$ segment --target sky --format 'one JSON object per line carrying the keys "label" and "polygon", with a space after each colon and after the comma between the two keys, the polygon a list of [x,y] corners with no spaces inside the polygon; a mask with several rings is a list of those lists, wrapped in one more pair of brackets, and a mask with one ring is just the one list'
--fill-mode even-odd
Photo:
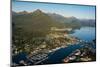
{"label": "sky", "polygon": [[73,16],[80,19],[95,19],[95,6],[89,6],[83,5],[79,5],[65,4],[61,4],[47,3],[32,2],[29,2],[25,1],[27,2],[23,1],[24,2],[20,1],[22,2],[18,1],[13,1],[12,4],[12,10],[16,12],[25,11],[32,12],[36,10],[37,9],[39,9],[46,13],[54,13],[62,15],[66,17],[70,17]]}

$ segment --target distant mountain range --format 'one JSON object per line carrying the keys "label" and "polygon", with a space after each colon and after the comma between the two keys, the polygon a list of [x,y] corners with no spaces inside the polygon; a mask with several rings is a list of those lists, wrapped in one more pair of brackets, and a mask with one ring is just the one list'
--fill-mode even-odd
{"label": "distant mountain range", "polygon": [[12,11],[12,17],[13,29],[18,31],[20,29],[26,33],[29,32],[27,33],[31,33],[35,35],[33,36],[45,36],[45,34],[49,33],[50,28],[52,27],[65,28],[65,27],[68,28],[66,27],[76,28],[80,28],[82,26],[95,26],[95,20],[93,19],[86,19],[82,20],[75,17],[65,17],[61,15],[54,13],[45,13],[43,12],[39,9],[35,10],[37,11],[31,12],[30,13],[26,11],[18,12],[16,12]]}
{"label": "distant mountain range", "polygon": [[67,23],[65,24],[70,23],[70,24],[73,23],[77,23],[81,25],[82,26],[93,26],[91,27],[95,26],[95,19],[79,19],[73,16],[71,17],[65,17],[61,15],[54,13],[49,13],[47,14],[53,18],[51,19],[53,19],[58,22]]}
{"label": "distant mountain range", "polygon": [[94,19],[81,19],[83,20],[78,20],[81,22],[82,26],[90,26],[95,27],[96,23],[96,20]]}

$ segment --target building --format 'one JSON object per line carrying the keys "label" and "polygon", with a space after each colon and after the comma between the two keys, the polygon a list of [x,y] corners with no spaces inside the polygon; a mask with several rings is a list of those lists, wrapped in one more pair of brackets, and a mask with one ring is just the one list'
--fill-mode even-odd
{"label": "building", "polygon": [[73,30],[70,28],[64,28],[60,29],[56,27],[51,27],[50,32],[47,36],[47,38],[61,38],[59,37],[64,38],[65,38],[69,36],[67,33],[67,32]]}

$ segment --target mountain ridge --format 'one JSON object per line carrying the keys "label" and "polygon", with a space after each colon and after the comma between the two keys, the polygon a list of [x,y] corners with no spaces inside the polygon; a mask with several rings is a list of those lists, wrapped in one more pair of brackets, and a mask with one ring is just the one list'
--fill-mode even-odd
{"label": "mountain ridge", "polygon": [[[80,28],[82,26],[95,26],[95,19],[94,21],[92,20],[83,20],[77,19],[77,18],[73,16],[71,17],[67,17],[67,18],[61,15],[55,13],[51,14],[53,13],[50,14],[49,12],[49,14],[44,12],[39,9],[36,10],[32,12],[23,11],[21,12],[17,12],[17,13],[12,11],[12,20],[14,27],[19,28],[26,32],[34,33],[35,35],[33,36],[39,36],[41,34],[41,36],[43,36],[48,33],[49,33],[51,27],[66,28],[64,27],[68,28],[66,27],[70,28],[68,27],[75,29],[76,28]],[[40,34],[38,34],[39,32]]]}

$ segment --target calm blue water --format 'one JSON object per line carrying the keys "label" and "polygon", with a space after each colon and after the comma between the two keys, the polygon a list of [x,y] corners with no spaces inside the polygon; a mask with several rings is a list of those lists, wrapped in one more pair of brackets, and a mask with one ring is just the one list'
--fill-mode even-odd
{"label": "calm blue water", "polygon": [[[52,64],[61,63],[62,62],[62,58],[63,59],[75,50],[81,48],[82,47],[81,44],[76,44],[78,45],[72,45],[68,47],[64,48],[62,48],[58,50],[53,54],[49,56],[48,60],[47,60],[42,63],[47,64]],[[93,41],[91,40],[95,39],[95,28],[93,27],[82,27],[82,28],[75,30],[76,31],[72,34],[69,35],[74,36],[80,39],[88,41]]]}
{"label": "calm blue water", "polygon": [[77,37],[78,37],[78,38],[83,40],[90,41],[94,39],[95,39],[95,33],[96,35],[95,28],[93,27],[83,27],[74,31],[76,32],[70,35]]}
{"label": "calm blue water", "polygon": [[61,63],[62,62],[62,58],[63,59],[75,50],[81,48],[83,46],[75,45],[70,45],[69,47],[63,48],[62,48],[58,50],[53,54],[49,55],[49,56],[48,60],[44,61],[45,64],[52,64]]}

